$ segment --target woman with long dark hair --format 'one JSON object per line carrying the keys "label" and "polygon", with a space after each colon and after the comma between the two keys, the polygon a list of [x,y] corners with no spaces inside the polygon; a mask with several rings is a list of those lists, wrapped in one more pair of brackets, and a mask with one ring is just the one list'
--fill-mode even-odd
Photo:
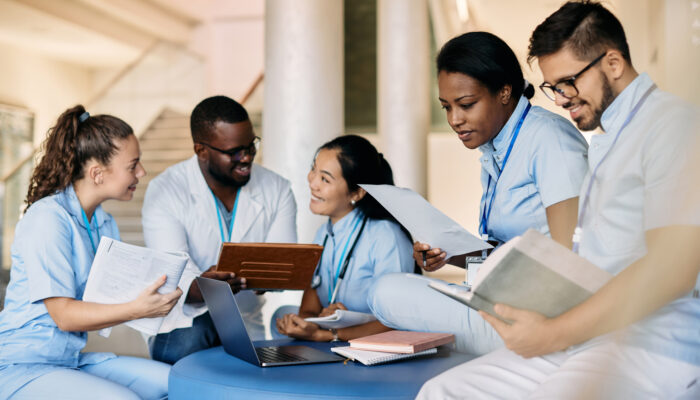
{"label": "woman with long dark hair", "polygon": [[[533,228],[570,248],[577,217],[579,190],[588,167],[586,159],[587,145],[582,135],[564,118],[531,104],[529,100],[534,94],[534,88],[525,82],[518,60],[507,44],[495,35],[485,32],[470,32],[451,39],[443,47],[437,57],[439,98],[449,123],[465,147],[481,151],[481,182],[483,190],[479,213],[480,219],[479,232],[483,239],[498,245]],[[401,275],[392,275],[380,279],[371,293],[370,305],[376,316],[388,326],[403,329],[455,333],[458,349],[476,354],[482,354],[502,345],[500,337],[476,312],[428,288],[428,280]],[[446,260],[444,251],[429,244],[416,242],[413,248],[414,259],[426,270],[433,271],[448,263],[468,267],[468,283],[474,279],[480,263],[465,264],[465,255]]]}
{"label": "woman with long dark hair", "polygon": [[360,136],[349,135],[339,137],[323,145],[316,153],[308,178],[311,194],[310,209],[314,214],[328,216],[328,221],[318,229],[314,242],[325,247],[310,288],[305,290],[298,313],[286,315],[276,321],[278,332],[301,339],[320,341],[346,340],[390,330],[377,321],[335,330],[320,329],[318,325],[303,318],[332,315],[337,309],[371,313],[367,302],[369,288],[377,278],[388,273],[413,271],[414,263],[411,257],[411,243],[409,237],[381,205],[361,188],[359,184],[393,184],[393,176],[389,164],[370,142]]}
{"label": "woman with long dark hair", "polygon": [[141,358],[116,356],[110,353],[81,352],[87,341],[87,332],[106,328],[134,319],[164,316],[170,311],[182,293],[180,289],[168,294],[161,294],[157,291],[165,282],[165,275],[153,283],[131,302],[120,304],[100,304],[81,301],[97,246],[102,236],[119,239],[118,228],[113,218],[101,208],[101,203],[107,199],[131,200],[138,180],[146,174],[140,162],[139,144],[130,126],[118,118],[107,115],[90,116],[81,105],[64,111],[44,141],[44,155],[32,174],[28,192],[26,213],[16,226],[12,255],[11,279],[8,286],[3,310],[0,314],[0,398],[26,399],[31,398],[91,399],[95,398],[156,399],[167,397],[167,381],[170,367],[166,364]]}

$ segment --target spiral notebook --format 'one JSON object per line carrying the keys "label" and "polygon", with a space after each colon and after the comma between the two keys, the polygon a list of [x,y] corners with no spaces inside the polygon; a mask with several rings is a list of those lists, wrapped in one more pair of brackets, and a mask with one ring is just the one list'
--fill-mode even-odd
{"label": "spiral notebook", "polygon": [[354,349],[349,346],[345,346],[341,347],[334,347],[330,350],[353,361],[358,361],[365,365],[375,365],[400,360],[418,357],[437,353],[437,348],[428,349],[420,352],[409,354],[380,352]]}

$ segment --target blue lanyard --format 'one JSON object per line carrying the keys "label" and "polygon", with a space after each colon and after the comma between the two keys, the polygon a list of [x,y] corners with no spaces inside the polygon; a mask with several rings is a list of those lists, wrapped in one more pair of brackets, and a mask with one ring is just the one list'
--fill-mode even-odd
{"label": "blue lanyard", "polygon": [[[217,215],[217,219],[219,226],[221,242],[223,243],[226,242],[223,229],[222,218],[217,201],[217,199],[212,190],[210,189],[213,198],[216,211]],[[240,186],[237,191],[236,198],[234,202],[234,206],[232,212],[231,222],[230,223],[228,241],[230,241],[232,235],[233,229],[234,224],[237,211],[237,208],[240,196]]]}
{"label": "blue lanyard", "polygon": [[618,140],[622,132],[628,125],[644,103],[652,92],[656,89],[657,85],[653,84],[646,92],[645,92],[627,117],[618,131],[611,145],[594,169],[591,175],[580,211],[577,223],[572,240],[573,242],[573,251],[578,254],[582,230],[581,225],[585,216],[590,197],[592,186],[599,168],[608,156]]}
{"label": "blue lanyard", "polygon": [[361,220],[359,213],[356,217],[355,216],[356,221],[349,235],[340,258],[338,262],[335,274],[335,278],[333,280],[333,270],[329,271],[331,280],[330,282],[328,294],[328,300],[329,306],[333,300],[333,294],[339,278],[341,274],[342,265],[347,253],[350,242],[353,237],[356,230]]}
{"label": "blue lanyard", "polygon": [[[88,232],[88,236],[94,253],[96,254],[97,247],[96,246],[92,236],[90,223],[87,218],[87,216],[85,212],[81,206],[81,211],[83,220],[86,226]],[[99,242],[100,237],[98,225],[97,222],[95,227],[97,238],[98,244]],[[94,218],[94,213],[93,216]]]}
{"label": "blue lanyard", "polygon": [[[528,104],[521,116],[515,128],[508,148],[497,178],[494,183],[494,188],[488,202],[488,209],[487,209],[485,200],[481,222],[481,234],[485,241],[488,237],[488,233],[487,228],[496,192],[496,187],[501,174],[505,168],[515,142],[518,136],[523,123],[532,105],[528,102]],[[485,196],[488,196],[491,182],[491,176],[489,173],[489,177]]]}

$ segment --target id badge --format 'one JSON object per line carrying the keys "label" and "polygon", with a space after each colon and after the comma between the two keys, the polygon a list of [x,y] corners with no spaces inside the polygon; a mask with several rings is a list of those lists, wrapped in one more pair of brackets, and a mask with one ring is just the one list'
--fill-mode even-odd
{"label": "id badge", "polygon": [[472,261],[467,263],[465,278],[465,281],[471,288],[473,285],[479,269],[483,263],[483,259],[478,261]]}

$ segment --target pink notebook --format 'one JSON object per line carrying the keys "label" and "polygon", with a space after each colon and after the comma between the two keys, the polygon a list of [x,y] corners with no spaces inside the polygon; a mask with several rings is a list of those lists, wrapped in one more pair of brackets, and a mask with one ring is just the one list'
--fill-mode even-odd
{"label": "pink notebook", "polygon": [[409,354],[419,352],[445,344],[450,343],[454,341],[454,335],[445,333],[435,333],[393,330],[391,331],[350,340],[350,347],[363,350]]}

